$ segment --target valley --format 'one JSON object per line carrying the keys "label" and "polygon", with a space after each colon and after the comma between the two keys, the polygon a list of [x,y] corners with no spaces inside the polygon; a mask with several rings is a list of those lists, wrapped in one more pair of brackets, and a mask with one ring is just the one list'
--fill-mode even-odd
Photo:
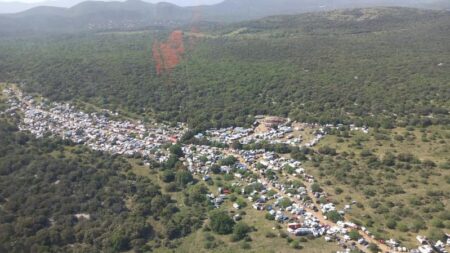
{"label": "valley", "polygon": [[[197,135],[176,150],[178,140],[189,131],[160,124],[150,128],[141,123],[109,121],[107,115],[117,115],[113,112],[102,111],[104,116],[74,111],[72,106],[49,102],[26,95],[16,88],[4,86],[2,96],[11,107],[3,113],[9,117],[20,116],[19,128],[41,138],[50,134],[93,149],[113,154],[122,154],[129,158],[133,174],[150,179],[153,183],[163,185],[163,192],[180,204],[187,201],[171,177],[185,169],[199,182],[190,187],[203,191],[214,207],[229,212],[234,218],[251,226],[254,232],[249,232],[253,239],[248,242],[232,239],[231,243],[224,243],[228,238],[223,236],[213,237],[205,227],[177,243],[172,243],[173,247],[182,246],[186,253],[192,251],[185,247],[200,247],[196,244],[189,246],[188,238],[201,237],[206,249],[224,250],[257,249],[264,246],[255,244],[261,236],[275,241],[288,252],[292,249],[302,248],[307,252],[316,252],[315,244],[319,241],[331,250],[337,246],[371,253],[375,248],[393,252],[403,252],[418,245],[414,237],[422,232],[435,242],[443,235],[440,228],[448,226],[448,191],[443,190],[442,185],[448,184],[450,176],[448,169],[449,129],[444,127],[433,127],[420,131],[409,129],[380,130],[341,125],[337,127],[294,123],[282,118],[259,116],[259,126],[252,129],[239,128],[213,129]],[[367,165],[365,177],[357,171]],[[416,141],[416,135],[422,133],[420,147]],[[164,253],[164,247],[149,244]],[[288,230],[292,226],[300,226],[300,230]],[[401,218],[407,211],[409,218]],[[102,135],[111,135],[108,131],[112,133],[113,139]],[[380,192],[376,186],[381,186],[384,190]],[[387,208],[391,208],[395,213],[389,213]],[[145,142],[140,146],[140,137]],[[381,197],[389,194],[387,200]],[[412,178],[425,178],[418,181]],[[404,199],[405,194],[412,197]],[[295,160],[288,157],[300,157]],[[406,170],[408,175],[401,175]]]}
{"label": "valley", "polygon": [[447,253],[450,247],[450,15],[446,1],[428,0],[409,1],[397,0],[326,1],[292,0],[226,0],[218,4],[182,7],[169,3],[134,1],[83,2],[69,8],[39,7],[20,13],[0,16],[0,252],[131,252],[222,252]]}

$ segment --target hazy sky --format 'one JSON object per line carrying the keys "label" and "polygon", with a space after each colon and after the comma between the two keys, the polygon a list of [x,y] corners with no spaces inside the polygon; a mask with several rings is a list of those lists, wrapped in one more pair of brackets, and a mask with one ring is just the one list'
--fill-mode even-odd
{"label": "hazy sky", "polygon": [[[180,5],[193,5],[212,4],[213,4],[221,2],[224,0],[143,0],[147,2],[152,2],[156,3],[157,2],[169,2],[174,3]],[[44,0],[0,0],[0,2],[16,2],[31,3],[48,2],[50,1]],[[53,2],[58,2],[62,0],[49,0]]]}

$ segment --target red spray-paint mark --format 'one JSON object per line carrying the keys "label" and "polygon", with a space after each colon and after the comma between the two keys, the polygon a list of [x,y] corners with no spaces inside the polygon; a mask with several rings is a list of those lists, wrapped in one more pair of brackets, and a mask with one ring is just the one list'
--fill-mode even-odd
{"label": "red spray-paint mark", "polygon": [[152,49],[153,57],[156,63],[156,71],[158,75],[159,75],[165,72],[169,72],[179,64],[185,51],[183,39],[183,31],[177,30],[172,32],[166,42],[155,42]]}

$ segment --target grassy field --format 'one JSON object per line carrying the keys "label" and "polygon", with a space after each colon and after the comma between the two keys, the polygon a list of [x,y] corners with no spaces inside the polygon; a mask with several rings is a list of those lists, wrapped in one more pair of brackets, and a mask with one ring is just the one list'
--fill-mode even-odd
{"label": "grassy field", "polygon": [[[323,238],[315,239],[300,243],[302,249],[296,249],[292,248],[286,238],[279,237],[280,231],[285,231],[284,224],[280,229],[276,228],[277,223],[273,221],[269,221],[264,218],[265,212],[256,211],[249,206],[241,210],[247,214],[243,216],[243,221],[249,225],[255,227],[256,231],[249,233],[252,241],[248,242],[241,241],[239,242],[232,242],[229,235],[218,235],[211,232],[207,232],[201,229],[187,237],[183,239],[179,247],[174,250],[163,248],[156,249],[155,252],[183,252],[187,253],[196,252],[265,252],[296,252],[300,251],[309,253],[332,252],[339,250],[339,246],[334,243],[326,243]],[[209,249],[205,246],[211,238],[210,235],[215,238],[211,241],[217,245],[214,249]],[[226,203],[223,208],[231,210],[231,203]],[[276,236],[269,239],[266,235],[272,233]]]}
{"label": "grassy field", "polygon": [[[179,246],[174,249],[163,247],[155,248],[154,252],[212,252],[298,252],[299,250],[292,247],[286,238],[280,236],[280,232],[285,233],[286,229],[285,225],[278,226],[277,222],[265,219],[265,212],[257,211],[251,207],[251,203],[247,201],[248,206],[237,211],[232,206],[232,201],[226,200],[221,208],[228,211],[231,215],[238,213],[244,213],[241,220],[256,230],[250,233],[251,241],[247,242],[241,241],[232,243],[230,235],[218,235],[213,232],[202,229],[198,230],[187,237],[178,240]],[[151,169],[139,163],[139,160],[131,159],[127,159],[132,165],[132,172],[138,175],[147,177],[162,187],[162,192],[169,195],[178,202],[178,205],[183,205],[184,192],[168,192],[164,189],[166,184],[160,178],[161,171]],[[300,243],[302,252],[312,253],[327,252],[334,252],[339,250],[339,246],[334,243],[328,243],[322,238],[312,240],[308,240]],[[223,181],[223,179],[218,180],[218,176],[212,177],[216,183],[212,185],[207,185],[209,192],[216,194],[218,189],[217,181],[226,184],[234,182],[232,181]],[[211,244],[216,245],[212,248],[208,248],[206,244]],[[273,234],[274,237],[267,237],[268,234]],[[299,238],[291,237],[294,240]]]}
{"label": "grassy field", "polygon": [[[450,171],[449,167],[450,151],[450,128],[445,126],[438,126],[422,129],[408,129],[400,128],[368,133],[354,132],[347,136],[346,134],[331,135],[322,140],[315,149],[319,151],[325,147],[336,149],[337,155],[333,156],[323,155],[320,161],[306,163],[307,172],[317,177],[320,184],[336,203],[341,208],[353,201],[357,201],[359,205],[354,205],[348,214],[348,218],[368,227],[371,232],[378,237],[384,239],[394,238],[399,240],[409,247],[418,246],[415,238],[416,234],[426,235],[436,239],[444,232],[450,232],[449,202],[450,196]],[[394,165],[389,163],[389,156],[394,157]]]}

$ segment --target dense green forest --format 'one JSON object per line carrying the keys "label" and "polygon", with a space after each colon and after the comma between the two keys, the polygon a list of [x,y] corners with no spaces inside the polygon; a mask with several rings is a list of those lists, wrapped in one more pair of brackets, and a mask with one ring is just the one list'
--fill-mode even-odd
{"label": "dense green forest", "polygon": [[188,122],[192,127],[202,128],[235,125],[247,125],[253,121],[252,116],[260,114],[287,116],[299,121],[329,123],[353,123],[390,128],[395,125],[424,125],[448,123],[450,72],[450,14],[444,11],[424,11],[400,8],[383,8],[274,17],[207,30],[204,26],[202,32],[193,34],[186,28],[184,42],[186,51],[180,64],[175,69],[157,76],[152,51],[155,40],[164,41],[171,31],[161,30],[134,32],[91,33],[43,38],[5,38],[0,41],[0,80],[22,83],[26,91],[34,91],[56,100],[81,99],[103,107],[118,108],[163,120]]}
{"label": "dense green forest", "polygon": [[181,206],[168,195],[161,192],[159,186],[146,177],[137,176],[130,172],[131,166],[124,158],[91,151],[86,148],[71,145],[60,140],[48,138],[36,139],[24,132],[18,132],[16,127],[2,118],[0,124],[0,252],[118,252],[132,249],[136,252],[146,251],[162,246],[171,247],[175,239],[185,236],[203,224],[204,209],[207,205],[203,198],[196,199],[191,190],[185,195],[192,197]]}

